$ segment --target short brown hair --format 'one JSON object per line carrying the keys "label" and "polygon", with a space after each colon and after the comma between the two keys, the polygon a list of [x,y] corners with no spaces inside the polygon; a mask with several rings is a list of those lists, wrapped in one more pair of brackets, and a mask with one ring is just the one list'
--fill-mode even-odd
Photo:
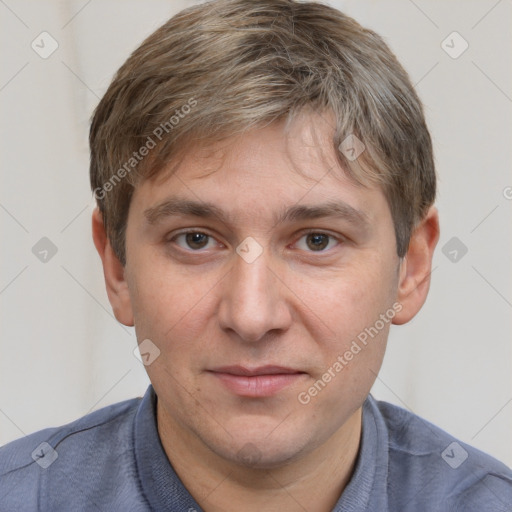
{"label": "short brown hair", "polygon": [[[300,2],[292,0],[214,0],[181,11],[148,37],[120,68],[94,113],[90,131],[90,179],[113,250],[122,263],[126,264],[125,231],[131,196],[139,180],[153,177],[192,141],[203,141],[219,139],[279,120],[290,119],[306,107],[334,113],[333,141],[339,161],[350,177],[360,184],[379,183],[388,202],[395,227],[397,253],[401,258],[406,254],[412,230],[435,200],[436,182],[431,139],[425,122],[422,105],[407,74],[381,37],[332,7],[315,2]],[[356,160],[341,149],[347,136],[356,136],[366,148]]]}

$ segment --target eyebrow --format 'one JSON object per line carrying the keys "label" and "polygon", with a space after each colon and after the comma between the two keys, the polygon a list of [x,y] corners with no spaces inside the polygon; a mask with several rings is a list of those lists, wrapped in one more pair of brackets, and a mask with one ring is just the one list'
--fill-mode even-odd
{"label": "eyebrow", "polygon": [[[274,225],[328,217],[343,219],[360,229],[368,229],[372,223],[366,213],[353,207],[342,201],[332,201],[316,205],[295,205],[279,213],[274,219]],[[216,218],[222,222],[228,224],[232,223],[234,217],[211,203],[179,198],[170,198],[155,206],[144,210],[144,216],[150,225],[154,225],[165,218],[179,215],[186,216],[193,216],[203,218]]]}

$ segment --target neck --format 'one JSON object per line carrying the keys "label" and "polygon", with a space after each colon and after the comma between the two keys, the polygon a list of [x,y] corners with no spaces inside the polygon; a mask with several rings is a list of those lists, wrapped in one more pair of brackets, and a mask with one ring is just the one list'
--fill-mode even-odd
{"label": "neck", "polygon": [[243,510],[247,512],[266,511],[286,512],[310,510],[328,512],[332,510],[352,475],[360,444],[362,408],[358,409],[326,442],[303,456],[285,465],[269,469],[252,468],[240,465],[221,457],[205,446],[199,438],[173,421],[157,401],[157,416],[158,430],[165,452],[175,471],[189,492],[205,512],[227,512]]}

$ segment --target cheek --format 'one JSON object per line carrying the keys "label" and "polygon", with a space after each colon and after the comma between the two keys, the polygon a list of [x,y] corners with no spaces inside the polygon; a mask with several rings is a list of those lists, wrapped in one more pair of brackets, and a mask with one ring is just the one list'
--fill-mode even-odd
{"label": "cheek", "polygon": [[325,327],[326,332],[342,335],[342,339],[357,335],[362,329],[373,324],[380,314],[385,312],[392,304],[394,295],[393,291],[394,283],[390,272],[378,261],[361,262],[321,277],[311,276],[304,278],[298,278],[298,274],[291,276],[290,287],[302,303],[304,313],[309,309],[312,316]]}
{"label": "cheek", "polygon": [[168,265],[152,265],[146,264],[140,266],[135,278],[129,283],[135,320],[135,328],[139,340],[149,338],[163,351],[175,351],[183,355],[185,347],[188,352],[194,347],[195,340],[199,340],[199,333],[204,329],[204,325],[209,315],[212,304],[215,281],[204,275],[190,276],[184,275]]}
{"label": "cheek", "polygon": [[[340,403],[353,404],[354,407],[364,399],[374,382],[383,360],[388,333],[394,313],[392,306],[394,301],[393,289],[394,285],[393,274],[389,270],[389,264],[383,261],[367,260],[351,266],[321,282],[314,280],[301,281],[300,295],[307,298],[306,305],[311,307],[311,325],[322,326],[315,331],[310,330],[315,340],[315,349],[321,356],[312,383],[314,387],[304,391],[308,395],[318,393],[318,398],[310,396],[322,410],[325,417],[337,418]],[[303,307],[302,319],[306,317],[307,307]],[[326,383],[324,388],[322,382]]]}

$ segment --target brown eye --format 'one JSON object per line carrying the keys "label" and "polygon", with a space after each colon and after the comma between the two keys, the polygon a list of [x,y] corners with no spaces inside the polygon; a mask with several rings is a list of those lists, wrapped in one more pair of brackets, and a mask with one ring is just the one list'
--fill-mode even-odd
{"label": "brown eye", "polygon": [[329,239],[327,235],[323,234],[317,234],[315,233],[307,235],[307,246],[313,250],[322,250],[326,248],[329,242]]}
{"label": "brown eye", "polygon": [[181,233],[175,236],[172,240],[180,247],[187,250],[198,250],[207,247],[210,242],[214,242],[211,236],[201,232],[195,231]]}
{"label": "brown eye", "polygon": [[328,248],[329,249],[340,243],[334,236],[326,233],[318,232],[310,232],[303,235],[297,243],[298,248],[305,251],[310,252],[328,252],[324,249]]}
{"label": "brown eye", "polygon": [[195,249],[200,248],[202,248],[207,244],[208,240],[208,235],[206,235],[202,233],[187,233],[186,236],[186,242],[189,246],[190,247]]}

